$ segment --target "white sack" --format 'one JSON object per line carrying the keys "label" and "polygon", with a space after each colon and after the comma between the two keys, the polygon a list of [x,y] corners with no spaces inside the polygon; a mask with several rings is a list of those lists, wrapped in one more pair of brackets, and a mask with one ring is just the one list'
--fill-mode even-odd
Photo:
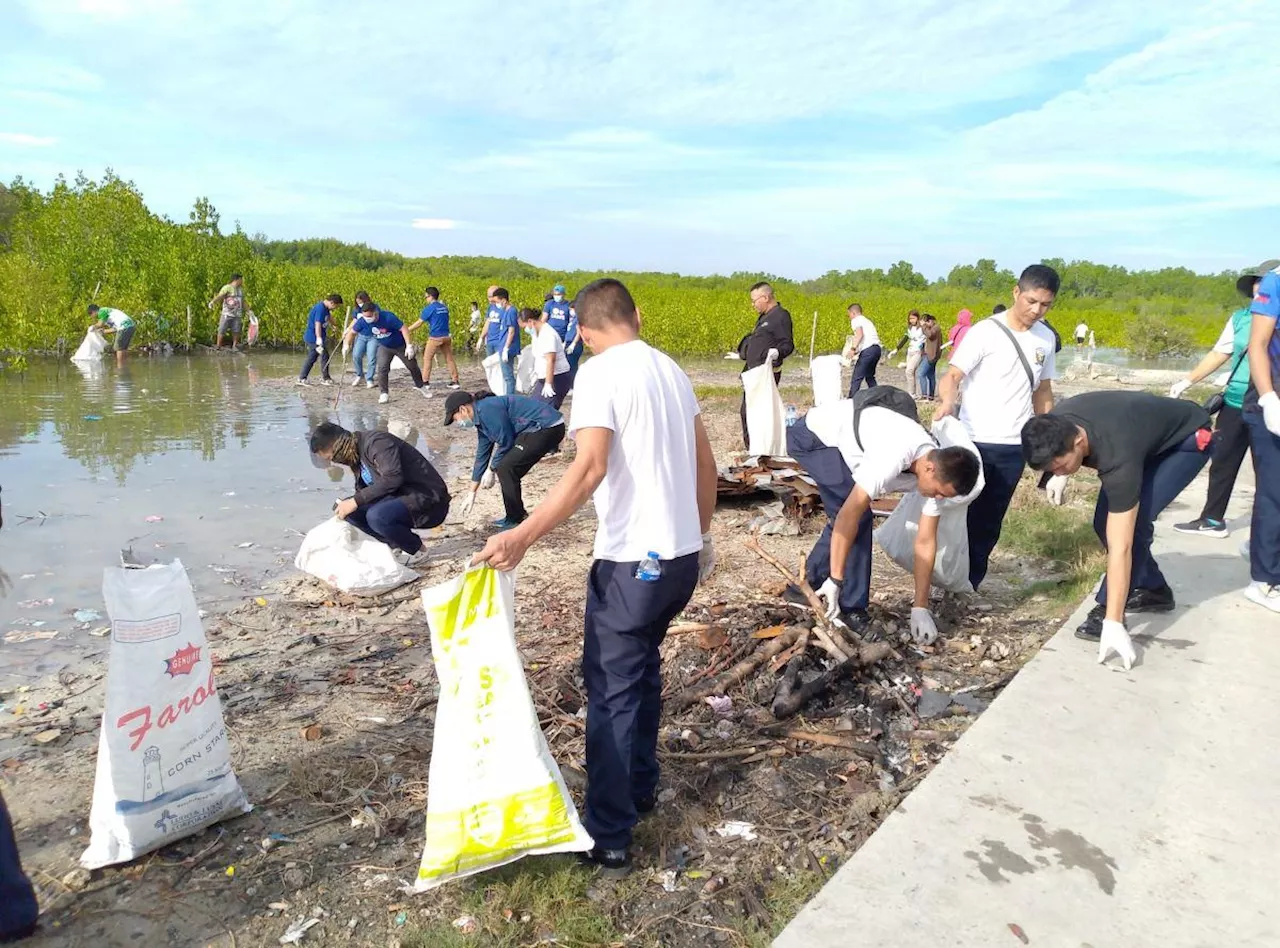
{"label": "white sack", "polygon": [[842,399],[841,384],[841,357],[837,355],[827,355],[811,360],[810,365],[815,407]]}
{"label": "white sack", "polygon": [[295,567],[346,593],[357,595],[373,595],[391,590],[421,577],[397,561],[391,548],[336,517],[332,517],[306,533],[295,561]]}
{"label": "white sack", "polygon": [[482,365],[485,371],[489,390],[497,395],[515,394],[506,392],[506,385],[501,366],[501,355],[498,351],[484,358]]}
{"label": "white sack", "polygon": [[741,374],[745,393],[748,435],[748,450],[751,454],[778,457],[787,457],[786,439],[785,410],[773,376],[773,367],[766,363]]}
{"label": "white sack", "polygon": [[93,361],[101,358],[106,351],[107,345],[102,335],[91,329],[86,332],[85,338],[71,358],[72,361]]}
{"label": "white sack", "polygon": [[251,809],[231,767],[229,742],[214,682],[212,661],[190,582],[180,561],[141,569],[106,568],[102,593],[112,623],[106,690],[89,824],[91,840],[80,861],[88,869],[127,861]]}
{"label": "white sack", "polygon": [[515,367],[516,385],[517,392],[521,394],[528,394],[533,390],[536,359],[531,346],[527,346],[522,350],[517,359],[517,363]]}
{"label": "white sack", "polygon": [[[982,492],[985,482],[981,468],[974,489],[965,496],[946,499],[941,502],[942,510],[938,525],[937,546],[932,585],[953,592],[973,592],[969,579],[969,555],[967,531],[967,506]],[[887,555],[907,572],[914,572],[914,545],[925,501],[918,491],[913,490],[904,497],[897,507],[875,532],[875,538]],[[932,432],[940,447],[963,446],[978,456],[976,447],[957,418],[947,417],[934,422]]]}

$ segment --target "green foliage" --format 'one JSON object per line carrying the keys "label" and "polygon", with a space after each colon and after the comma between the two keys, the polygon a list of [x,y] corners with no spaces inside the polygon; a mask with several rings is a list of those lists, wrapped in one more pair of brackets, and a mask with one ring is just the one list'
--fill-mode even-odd
{"label": "green foliage", "polygon": [[1187,325],[1152,311],[1144,306],[1137,315],[1131,318],[1126,327],[1126,347],[1135,355],[1143,359],[1154,359],[1164,356],[1185,356],[1194,352],[1196,348],[1194,335]]}
{"label": "green foliage", "polygon": [[[537,305],[554,282],[565,282],[573,290],[603,273],[547,271],[512,258],[466,257],[412,258],[328,239],[272,241],[240,231],[222,233],[220,214],[205,197],[196,201],[184,224],[150,213],[135,185],[108,172],[101,181],[60,179],[44,194],[19,179],[0,191],[0,350],[47,350],[76,344],[88,321],[85,308],[90,301],[122,308],[138,319],[138,342],[210,342],[219,316],[205,306],[233,271],[245,274],[246,303],[261,319],[261,339],[265,344],[297,345],[311,304],[327,293],[340,292],[350,300],[358,289],[367,289],[382,306],[412,319],[420,308],[425,285],[437,284],[455,312],[454,332],[465,333],[466,302],[481,301],[492,282],[507,286],[516,305]],[[831,271],[816,279],[796,282],[761,273],[701,276],[654,273],[621,274],[642,308],[645,338],[677,354],[717,354],[734,348],[755,322],[746,290],[756,279],[769,279],[794,318],[797,349],[805,354],[817,313],[816,351],[839,351],[846,333],[846,306],[860,301],[887,340],[896,340],[910,308],[934,313],[946,329],[962,307],[984,315],[998,302],[1009,303],[1014,274],[986,259],[953,268],[946,279],[931,284],[905,260],[882,269]],[[1085,262],[1055,260],[1065,285],[1050,319],[1062,329],[1084,320],[1104,347],[1152,337],[1127,328],[1140,313],[1155,313],[1200,347],[1211,344],[1227,311],[1235,304],[1232,275],[1201,276],[1183,269],[1137,272]]]}

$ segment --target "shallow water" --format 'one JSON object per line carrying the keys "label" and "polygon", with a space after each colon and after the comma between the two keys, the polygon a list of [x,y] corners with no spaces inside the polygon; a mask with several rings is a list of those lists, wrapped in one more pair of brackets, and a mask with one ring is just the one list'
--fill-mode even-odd
{"label": "shallow water", "polygon": [[[290,354],[135,357],[121,369],[110,360],[88,366],[61,360],[32,360],[27,372],[0,372],[0,467],[4,520],[0,536],[0,568],[11,583],[0,602],[0,690],[59,669],[65,662],[104,650],[106,640],[89,634],[108,625],[101,594],[102,568],[119,565],[121,549],[130,548],[142,562],[180,559],[189,571],[202,609],[215,609],[252,597],[262,581],[290,569],[302,533],[326,519],[336,498],[350,494],[350,472],[314,467],[305,443],[309,428],[326,419],[356,430],[389,429],[428,454],[447,478],[469,462],[475,447],[452,444],[440,428],[421,433],[397,415],[395,401],[379,410],[366,399],[338,398],[339,388],[300,390],[278,382],[296,376],[300,357]],[[103,618],[77,621],[74,611],[95,609]]]}

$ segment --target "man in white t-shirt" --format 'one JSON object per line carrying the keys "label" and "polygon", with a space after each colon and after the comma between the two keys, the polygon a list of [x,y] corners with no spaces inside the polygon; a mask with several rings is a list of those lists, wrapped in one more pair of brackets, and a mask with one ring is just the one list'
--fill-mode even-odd
{"label": "man in white t-shirt", "polygon": [[686,606],[696,586],[715,566],[709,529],[716,498],[716,464],[690,380],[672,359],[639,340],[640,318],[633,299],[621,281],[600,278],[582,289],[574,302],[581,338],[594,355],[578,372],[569,431],[578,445],[573,463],[544,500],[520,526],[492,537],[475,559],[501,570],[513,570],[533,543],[565,521],[591,497],[599,520],[586,599],[583,671],[587,695],[586,758],[588,777],[584,822],[596,845],[586,858],[610,871],[626,871],[631,863],[627,850],[638,815],[654,808],[658,778],[657,746],[661,688],[659,647],[673,618]]}
{"label": "man in white t-shirt", "polygon": [[1083,346],[1087,341],[1089,334],[1089,328],[1085,322],[1081,321],[1075,328],[1075,340],[1077,347]]}
{"label": "man in white t-shirt", "polygon": [[864,381],[869,389],[878,385],[875,375],[882,353],[881,341],[875,325],[864,315],[861,304],[855,303],[848,306],[848,314],[850,322],[850,336],[843,354],[845,362],[855,359],[849,392],[850,399],[861,388]]}
{"label": "man in white t-shirt", "polygon": [[985,483],[984,489],[967,509],[971,585],[976,589],[986,575],[990,555],[999,539],[1003,521],[1025,466],[1021,449],[1021,428],[1033,414],[1042,414],[1053,408],[1052,380],[1056,378],[1054,334],[1041,322],[1055,300],[1061,279],[1051,267],[1034,264],[1023,271],[1013,292],[1013,307],[973,325],[952,357],[950,370],[939,384],[940,405],[935,419],[956,413],[980,452]]}
{"label": "man in white t-shirt", "polygon": [[520,324],[523,331],[531,332],[534,363],[534,396],[559,410],[570,389],[570,365],[566,353],[564,343],[559,334],[549,323],[546,312],[531,308],[525,308],[520,311]]}
{"label": "man in white t-shirt", "polygon": [[[854,410],[863,400],[846,399],[813,408],[787,430],[787,451],[817,484],[828,520],[806,563],[806,581],[826,603],[829,618],[838,619],[857,633],[866,626],[872,563],[872,501],[887,493],[917,489],[927,499],[915,541],[915,591],[910,628],[917,641],[931,644],[938,632],[928,607],[942,498],[965,496],[973,490],[980,470],[976,455],[962,447],[941,448],[918,422],[891,408],[873,404]],[[783,598],[802,604],[807,602],[797,588],[789,587]]]}

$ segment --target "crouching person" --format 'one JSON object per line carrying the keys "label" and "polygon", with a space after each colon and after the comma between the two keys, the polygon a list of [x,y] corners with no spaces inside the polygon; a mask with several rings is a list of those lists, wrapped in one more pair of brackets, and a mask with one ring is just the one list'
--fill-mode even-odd
{"label": "crouching person", "polygon": [[[926,499],[915,545],[915,593],[911,622],[912,636],[922,643],[933,642],[938,632],[928,607],[942,499],[970,494],[977,481],[981,465],[975,453],[958,446],[940,448],[915,417],[914,400],[904,392],[881,385],[856,397],[815,407],[787,430],[787,450],[817,484],[828,521],[806,562],[806,580],[824,602],[829,619],[838,620],[856,633],[866,627],[872,562],[872,501],[887,493],[917,489]],[[783,597],[800,604],[808,602],[798,588],[789,587]]]}
{"label": "crouching person", "polygon": [[1102,483],[1094,514],[1094,529],[1107,553],[1106,574],[1096,596],[1096,604],[1075,634],[1079,637],[1100,642],[1099,662],[1114,649],[1128,670],[1136,656],[1124,624],[1125,612],[1171,612],[1175,597],[1152,555],[1153,521],[1195,478],[1210,458],[1211,421],[1207,412],[1195,403],[1138,392],[1105,391],[1081,394],[1063,401],[1050,412],[1027,420],[1021,431],[1023,457],[1032,469],[1070,476],[1083,466],[1096,470]]}
{"label": "crouching person", "polygon": [[334,514],[374,538],[404,553],[411,567],[421,562],[423,542],[413,530],[434,528],[445,521],[449,510],[450,496],[442,477],[418,450],[390,433],[377,431],[353,433],[335,424],[326,422],[317,426],[310,436],[310,448],[313,454],[327,461],[349,467],[354,474],[356,487],[353,497],[339,501]]}

